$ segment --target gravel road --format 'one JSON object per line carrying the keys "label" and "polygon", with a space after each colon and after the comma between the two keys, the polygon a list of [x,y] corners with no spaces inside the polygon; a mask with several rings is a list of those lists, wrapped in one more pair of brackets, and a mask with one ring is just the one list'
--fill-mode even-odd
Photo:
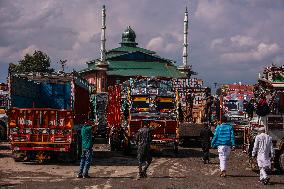
{"label": "gravel road", "polygon": [[11,152],[9,149],[9,143],[0,143],[0,188],[39,189],[80,189],[78,188],[92,189],[163,189],[210,188],[227,188],[241,189],[246,188],[284,188],[284,175],[274,173],[271,175],[271,181],[269,185],[265,186],[258,182],[258,174],[247,168],[248,163],[246,154],[238,149],[232,152],[228,166],[228,176],[220,179],[219,175],[217,151],[215,149],[211,150],[211,164],[204,165],[201,160],[201,149],[197,147],[184,147],[180,148],[179,154],[175,156],[172,152],[155,153],[153,160],[148,173],[148,178],[139,180],[135,180],[137,173],[137,162],[135,156],[125,156],[119,152],[110,152],[108,146],[104,144],[99,144],[94,146],[95,154],[94,163],[89,172],[91,177],[88,179],[80,179],[74,178],[79,167],[79,162],[72,164],[66,164],[52,163],[41,165],[31,162],[15,162],[11,157]]}

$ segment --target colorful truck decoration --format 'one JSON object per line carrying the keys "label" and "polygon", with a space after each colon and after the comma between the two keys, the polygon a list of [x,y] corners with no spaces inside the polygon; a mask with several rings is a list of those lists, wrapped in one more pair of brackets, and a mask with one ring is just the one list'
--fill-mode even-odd
{"label": "colorful truck decoration", "polygon": [[171,148],[176,152],[178,151],[178,139],[179,141],[178,130],[177,101],[177,96],[175,91],[173,91],[172,80],[168,79],[150,78],[135,78],[128,81],[119,86],[109,87],[108,124],[112,131],[110,135],[110,142],[113,147],[119,144],[124,150],[129,151],[135,147],[135,137],[137,132],[143,125],[143,120],[148,120],[152,126],[155,125],[161,125],[161,127],[153,131],[153,135],[152,148],[158,149]]}
{"label": "colorful truck decoration", "polygon": [[86,81],[77,76],[75,73],[69,74],[44,74],[28,73],[26,74],[10,74],[8,83],[10,91],[9,96],[8,121],[8,132],[14,159],[17,161],[36,160],[41,163],[47,160],[56,158],[65,161],[75,161],[80,155],[81,150],[79,130],[81,125],[88,119],[89,107],[89,86]]}
{"label": "colorful truck decoration", "polygon": [[249,146],[253,144],[253,142],[256,130],[260,127],[265,127],[266,132],[272,137],[274,150],[275,150],[275,155],[274,162],[275,166],[280,168],[284,172],[284,65],[278,66],[273,65],[265,68],[262,74],[259,74],[258,84],[254,88],[254,93],[256,98],[256,102],[258,102],[260,98],[264,96],[266,98],[270,110],[268,115],[261,117],[261,119],[257,118],[250,121],[250,127],[246,131],[245,139],[248,152]]}

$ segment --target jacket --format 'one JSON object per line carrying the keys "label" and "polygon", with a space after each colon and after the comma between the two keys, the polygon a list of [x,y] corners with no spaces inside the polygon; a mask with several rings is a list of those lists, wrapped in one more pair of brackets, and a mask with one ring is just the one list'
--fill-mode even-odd
{"label": "jacket", "polygon": [[82,142],[82,149],[89,149],[93,147],[92,131],[92,126],[88,125],[84,125],[81,130]]}
{"label": "jacket", "polygon": [[223,145],[231,146],[235,146],[235,139],[233,127],[229,124],[228,123],[224,123],[222,124],[217,126],[216,130],[215,128],[214,136],[211,142],[211,146],[215,148],[216,147]]}

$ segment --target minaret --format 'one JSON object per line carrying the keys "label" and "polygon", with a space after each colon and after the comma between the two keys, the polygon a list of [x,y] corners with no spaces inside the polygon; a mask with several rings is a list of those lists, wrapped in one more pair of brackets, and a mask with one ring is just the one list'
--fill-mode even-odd
{"label": "minaret", "polygon": [[187,6],[186,9],[184,16],[184,35],[183,50],[183,63],[182,67],[184,68],[188,68],[189,67],[188,60],[188,15]]}
{"label": "minaret", "polygon": [[105,5],[103,5],[102,14],[102,19],[101,34],[101,46],[100,48],[101,54],[100,58],[101,64],[106,64],[106,38],[105,34],[106,28],[106,12]]}

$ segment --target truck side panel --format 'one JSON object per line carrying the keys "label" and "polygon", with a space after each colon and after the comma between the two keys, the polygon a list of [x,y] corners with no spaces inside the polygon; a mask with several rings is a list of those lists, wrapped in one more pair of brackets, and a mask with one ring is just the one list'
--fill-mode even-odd
{"label": "truck side panel", "polygon": [[88,118],[90,112],[90,108],[89,93],[88,89],[87,89],[80,85],[75,84],[74,93],[74,123],[77,124],[81,124],[85,122]]}
{"label": "truck side panel", "polygon": [[9,135],[11,142],[12,150],[38,150],[40,147],[42,150],[69,151],[70,145],[72,141],[72,136],[73,116],[71,111],[64,110],[48,109],[39,109],[37,108],[23,109],[14,108],[10,110],[8,123],[9,125]]}

